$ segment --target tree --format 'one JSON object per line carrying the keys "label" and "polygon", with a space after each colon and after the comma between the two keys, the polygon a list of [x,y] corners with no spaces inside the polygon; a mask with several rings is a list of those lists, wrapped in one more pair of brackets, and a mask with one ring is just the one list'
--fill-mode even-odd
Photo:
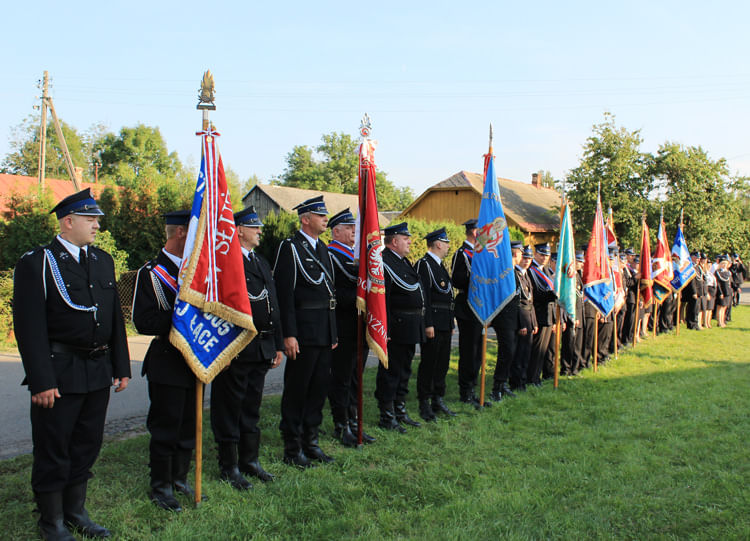
{"label": "tree", "polygon": [[[357,153],[358,143],[348,134],[334,132],[322,136],[320,145],[313,149],[307,146],[295,146],[287,156],[287,167],[277,183],[288,186],[334,192],[354,194],[358,193],[358,158]],[[376,172],[376,193],[378,198],[379,210],[399,210],[405,208],[413,199],[413,193],[409,187],[396,187],[381,170]]]}
{"label": "tree", "polygon": [[51,198],[46,194],[39,195],[35,193],[29,195],[11,194],[8,198],[8,211],[4,212],[0,225],[0,269],[12,269],[23,254],[39,246],[47,244],[54,236],[57,230],[55,218],[48,212],[53,206]]}
{"label": "tree", "polygon": [[[4,173],[36,177],[39,173],[40,136],[39,120],[30,114],[25,120],[12,129],[12,135],[9,145],[12,150],[3,160],[0,170]],[[69,177],[63,152],[52,120],[50,118],[46,132],[45,173],[47,177],[64,179]],[[73,127],[61,120],[61,129],[74,165],[84,169],[84,180],[89,180],[89,166],[91,159],[89,150],[83,139]]]}
{"label": "tree", "polygon": [[747,179],[731,177],[725,159],[712,160],[702,147],[686,147],[676,143],[667,142],[660,146],[653,164],[653,173],[657,180],[656,187],[667,197],[664,206],[665,222],[676,227],[682,210],[684,215],[684,231],[689,248],[708,252],[712,254],[737,249],[745,250],[750,238],[750,226],[747,219]]}
{"label": "tree", "polygon": [[539,178],[540,184],[543,187],[554,189],[560,189],[556,186],[556,182],[551,172],[547,170],[539,170],[537,173]]}
{"label": "tree", "polygon": [[580,165],[569,172],[566,181],[568,196],[572,204],[572,216],[575,229],[586,236],[590,233],[596,206],[598,186],[601,186],[601,198],[605,213],[608,205],[612,207],[618,240],[623,244],[636,245],[640,238],[641,218],[644,210],[653,212],[653,203],[648,199],[653,189],[653,183],[650,154],[640,152],[641,139],[640,130],[630,131],[616,126],[614,114],[604,113],[604,122],[593,126],[593,134],[587,139]]}

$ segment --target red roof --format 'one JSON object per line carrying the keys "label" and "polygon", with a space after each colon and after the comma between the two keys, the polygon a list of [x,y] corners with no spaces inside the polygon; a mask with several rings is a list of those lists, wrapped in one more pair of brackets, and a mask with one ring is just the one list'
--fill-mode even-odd
{"label": "red roof", "polygon": [[[9,198],[12,194],[18,194],[27,195],[31,193],[35,193],[38,186],[38,178],[20,175],[4,174],[0,174],[0,214],[4,214],[8,210]],[[76,192],[72,181],[59,179],[45,178],[45,186],[52,197],[53,201],[57,202],[70,195]],[[104,189],[107,185],[84,182],[80,182],[81,189],[90,188],[94,196],[98,196]]]}

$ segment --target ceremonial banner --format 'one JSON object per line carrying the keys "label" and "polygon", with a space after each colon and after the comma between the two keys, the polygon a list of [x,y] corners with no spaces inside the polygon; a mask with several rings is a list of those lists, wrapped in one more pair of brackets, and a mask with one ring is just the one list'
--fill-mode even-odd
{"label": "ceremonial banner", "polygon": [[662,215],[660,222],[657,238],[657,244],[653,260],[653,270],[651,275],[654,282],[653,287],[655,301],[660,304],[670,295],[672,290],[670,283],[674,277],[669,245],[667,240],[665,224]]}
{"label": "ceremonial banner", "polygon": [[196,376],[206,385],[257,335],[253,322],[245,281],[241,249],[236,233],[231,203],[224,173],[223,165],[216,143],[217,132],[205,131],[197,134],[202,136],[202,159],[191,212],[191,217],[181,266],[178,278],[179,290],[174,309],[170,341],[183,355]]}
{"label": "ceremonial banner", "polygon": [[485,156],[484,168],[485,172],[484,185],[477,226],[477,233],[468,293],[468,304],[483,326],[488,325],[492,320],[512,298],[516,291],[515,276],[513,268],[508,228],[503,209],[497,180],[494,169],[494,158],[491,145],[489,151]]}
{"label": "ceremonial banner", "polygon": [[[622,277],[621,267],[619,257],[614,257],[611,267],[614,282],[615,296],[615,309],[618,310],[625,304],[625,294],[624,285]],[[617,247],[618,245],[616,236],[614,231],[613,214],[611,206],[608,211],[608,217],[606,225],[608,244],[608,248]]]}
{"label": "ceremonial banner", "polygon": [[387,320],[385,296],[385,284],[382,257],[383,247],[380,234],[375,186],[376,174],[374,160],[374,142],[365,137],[359,149],[359,208],[357,224],[358,229],[355,244],[355,258],[359,258],[359,272],[356,304],[359,312],[365,314],[366,339],[370,348],[376,355],[384,367],[388,368],[387,337]]}
{"label": "ceremonial banner", "polygon": [[607,240],[608,236],[605,228],[600,198],[598,198],[596,211],[591,236],[587,248],[583,271],[583,279],[584,295],[603,317],[608,316],[614,308],[615,294],[612,276],[608,258]]}
{"label": "ceremonial banner", "polygon": [[653,299],[653,295],[651,273],[652,268],[648,225],[644,219],[642,222],[642,235],[640,261],[640,273],[641,277],[639,285],[640,289],[640,298],[643,303],[644,308],[650,306]]}
{"label": "ceremonial banner", "polygon": [[558,248],[558,256],[555,277],[555,291],[558,297],[558,303],[563,311],[567,313],[572,321],[583,314],[576,314],[576,270],[575,247],[572,226],[570,216],[569,205],[565,201]]}
{"label": "ceremonial banner", "polygon": [[679,259],[673,263],[673,268],[674,278],[670,283],[673,289],[677,292],[681,291],[695,276],[695,270],[692,264],[688,248],[682,230],[682,226],[680,225],[676,234],[671,253]]}

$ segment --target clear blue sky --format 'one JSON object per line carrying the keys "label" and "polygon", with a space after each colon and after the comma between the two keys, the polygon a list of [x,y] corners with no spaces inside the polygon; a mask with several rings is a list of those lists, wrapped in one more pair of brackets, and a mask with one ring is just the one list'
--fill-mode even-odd
{"label": "clear blue sky", "polygon": [[210,68],[215,76],[218,110],[211,116],[222,135],[220,142],[224,161],[244,179],[255,173],[264,181],[283,172],[286,154],[297,144],[317,145],[323,133],[342,131],[355,135],[364,111],[373,118],[377,165],[397,184],[411,186],[416,193],[460,170],[481,171],[490,121],[495,125],[496,170],[500,176],[529,182],[532,172],[544,168],[560,179],[579,162],[583,143],[607,110],[615,114],[618,125],[643,131],[644,150],[653,151],[666,140],[704,147],[713,158],[726,157],[732,172],[750,176],[750,66],[750,2],[661,1],[601,2],[160,2],[146,2],[10,2],[3,9],[3,82],[0,88],[0,155],[6,155],[12,128],[30,114],[40,92],[35,85],[46,68],[52,77],[52,95],[60,117],[81,131],[100,121],[112,131],[140,122],[159,127],[168,144],[185,163],[195,166],[199,158],[197,92],[203,71]]}

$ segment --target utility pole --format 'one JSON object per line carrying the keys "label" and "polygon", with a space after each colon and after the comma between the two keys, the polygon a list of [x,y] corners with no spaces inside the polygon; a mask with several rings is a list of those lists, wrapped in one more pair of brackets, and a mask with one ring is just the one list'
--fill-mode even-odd
{"label": "utility pole", "polygon": [[41,138],[40,143],[40,164],[39,181],[42,188],[44,184],[44,172],[46,148],[46,112],[48,106],[54,122],[55,129],[64,157],[67,170],[72,181],[76,192],[81,189],[75,174],[75,168],[64,137],[59,120],[56,113],[52,99],[49,95],[48,90],[48,86],[49,80],[47,71],[45,71],[43,82],[42,111],[42,124],[40,130],[40,134]]}
{"label": "utility pole", "polygon": [[40,189],[44,190],[45,178],[46,156],[46,138],[47,116],[47,99],[49,99],[48,90],[48,86],[49,80],[48,75],[48,71],[44,71],[44,74],[42,83],[41,114],[40,137],[40,144],[39,167],[38,172]]}

